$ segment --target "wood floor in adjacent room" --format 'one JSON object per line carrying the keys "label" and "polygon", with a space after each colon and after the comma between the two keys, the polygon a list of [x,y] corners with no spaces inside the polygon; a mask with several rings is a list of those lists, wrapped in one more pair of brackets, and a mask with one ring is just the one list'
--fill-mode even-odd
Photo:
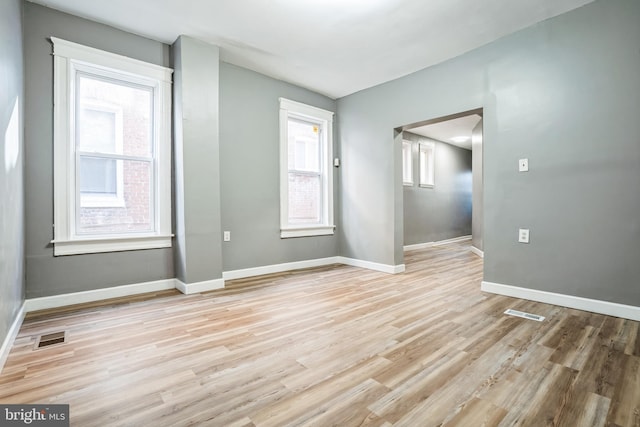
{"label": "wood floor in adjacent room", "polygon": [[[170,426],[193,425],[228,426],[478,426],[485,425],[640,426],[640,334],[638,322],[481,293],[482,262],[464,243],[406,252],[407,273],[391,275],[345,266],[333,266],[228,282],[226,290],[186,296],[172,291],[157,294],[28,315],[0,377],[0,403],[70,403],[72,426]],[[67,342],[34,350],[37,335],[65,330]],[[508,307],[545,316],[543,323],[502,314]]]}

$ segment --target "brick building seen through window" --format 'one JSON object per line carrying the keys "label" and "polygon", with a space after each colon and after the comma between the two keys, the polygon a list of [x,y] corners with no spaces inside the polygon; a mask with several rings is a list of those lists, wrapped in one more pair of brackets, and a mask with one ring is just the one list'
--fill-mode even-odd
{"label": "brick building seen through window", "polygon": [[[153,170],[153,137],[152,133],[153,91],[149,88],[122,84],[82,73],[78,78],[76,141],[79,158],[77,175],[80,201],[77,214],[77,234],[125,233],[154,231],[152,178]],[[109,158],[110,155],[126,156],[127,158]]]}

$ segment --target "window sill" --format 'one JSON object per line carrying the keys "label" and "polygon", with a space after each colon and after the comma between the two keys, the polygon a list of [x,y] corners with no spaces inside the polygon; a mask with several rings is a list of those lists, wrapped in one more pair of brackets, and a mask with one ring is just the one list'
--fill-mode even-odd
{"label": "window sill", "polygon": [[307,237],[316,236],[333,235],[336,226],[332,225],[330,226],[315,226],[297,227],[293,227],[281,228],[281,238],[286,238]]}
{"label": "window sill", "polygon": [[78,239],[65,241],[55,240],[51,242],[54,246],[54,256],[74,255],[83,254],[126,251],[163,248],[167,248],[172,246],[172,235],[162,236],[154,235],[150,236],[126,236],[99,238]]}

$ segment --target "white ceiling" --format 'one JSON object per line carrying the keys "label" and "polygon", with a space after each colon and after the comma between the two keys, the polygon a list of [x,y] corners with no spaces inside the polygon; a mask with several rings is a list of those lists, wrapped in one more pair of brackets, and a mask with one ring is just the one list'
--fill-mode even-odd
{"label": "white ceiling", "polygon": [[[472,131],[482,117],[476,114],[465,116],[424,126],[408,129],[409,132],[448,143],[466,149],[471,150],[472,146],[471,141]],[[468,137],[468,140],[459,142],[452,140],[453,137]]]}
{"label": "white ceiling", "polygon": [[593,1],[589,0],[292,0],[113,0],[106,1],[69,0],[29,0],[37,3],[170,44],[180,35],[191,36],[220,46],[222,60],[337,98],[411,73],[459,55],[508,34]]}

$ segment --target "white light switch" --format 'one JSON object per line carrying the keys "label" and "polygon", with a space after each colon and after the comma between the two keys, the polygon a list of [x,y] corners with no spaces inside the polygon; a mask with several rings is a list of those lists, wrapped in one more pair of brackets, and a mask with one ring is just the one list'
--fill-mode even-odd
{"label": "white light switch", "polygon": [[529,229],[519,229],[519,234],[518,241],[521,243],[529,243]]}
{"label": "white light switch", "polygon": [[226,243],[227,242],[231,240],[230,231],[224,231],[223,235],[223,239]]}
{"label": "white light switch", "polygon": [[528,160],[529,159],[520,159],[519,162],[519,172],[525,172],[529,171]]}

